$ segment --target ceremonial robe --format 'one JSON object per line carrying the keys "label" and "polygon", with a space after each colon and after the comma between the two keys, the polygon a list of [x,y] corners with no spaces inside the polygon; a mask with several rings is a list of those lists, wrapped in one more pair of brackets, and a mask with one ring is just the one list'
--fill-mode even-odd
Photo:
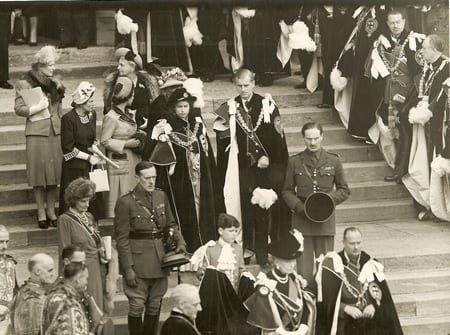
{"label": "ceremonial robe", "polygon": [[[272,240],[276,240],[281,230],[289,230],[289,211],[280,200],[280,194],[284,179],[288,154],[286,140],[282,126],[280,113],[276,105],[267,123],[263,119],[262,103],[264,98],[255,92],[245,104],[239,96],[234,99],[240,118],[236,118],[236,138],[238,150],[238,171],[240,194],[240,206],[242,217],[244,248],[254,249],[258,262],[265,263],[267,256],[267,237],[269,233],[269,219],[272,223],[270,234]],[[224,123],[226,129],[217,131],[217,163],[222,187],[224,186],[229,158],[227,148],[230,144],[229,119],[227,104],[224,104],[215,112]],[[253,190],[257,187],[274,190],[278,196],[278,200],[270,209],[271,213],[250,202]],[[257,168],[257,162],[263,156],[267,156],[269,160],[269,167],[265,169]],[[251,133],[244,129],[252,129]]]}
{"label": "ceremonial robe", "polygon": [[[348,283],[343,283],[342,269],[335,268],[336,262],[330,257],[326,257],[322,264],[323,268],[318,273],[317,281],[320,282],[318,295],[322,296],[317,306],[316,335],[331,335],[331,329],[337,327],[337,335],[402,335],[403,333],[386,280],[379,280],[375,273],[373,282],[369,283],[369,289],[365,290],[363,284],[358,281],[358,276],[365,265],[371,258],[366,252],[361,253],[358,266],[350,265],[343,251],[334,257],[341,259],[343,266],[343,270]],[[375,308],[375,313],[373,318],[352,319],[342,311],[346,305],[351,305],[362,310],[369,304],[373,304]],[[351,291],[347,288],[347,284],[352,287]],[[336,318],[336,311],[336,310],[339,310]],[[355,297],[355,292],[359,295]]]}

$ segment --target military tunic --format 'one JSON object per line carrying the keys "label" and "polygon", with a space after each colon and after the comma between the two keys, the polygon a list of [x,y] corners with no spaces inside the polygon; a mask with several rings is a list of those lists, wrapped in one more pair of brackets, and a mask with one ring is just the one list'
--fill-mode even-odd
{"label": "military tunic", "polygon": [[337,155],[321,149],[316,162],[312,152],[306,150],[289,158],[286,174],[285,182],[282,193],[283,198],[292,212],[292,228],[298,229],[305,237],[305,249],[302,256],[297,260],[298,272],[309,281],[312,279],[312,274],[314,262],[314,252],[316,258],[322,253],[333,250],[335,230],[335,215],[333,214],[328,221],[321,223],[317,223],[310,220],[305,216],[304,209],[304,203],[306,199],[311,193],[315,193],[321,191],[329,194],[333,200],[336,206],[346,200],[351,193],[346,181],[342,165]]}
{"label": "military tunic", "polygon": [[19,290],[15,298],[11,308],[11,319],[14,331],[16,334],[31,335],[39,335],[40,333],[42,308],[45,298],[46,290],[42,285],[29,279]]}
{"label": "military tunic", "polygon": [[165,254],[163,242],[163,231],[169,228],[174,228],[174,238],[178,246],[185,245],[185,241],[179,232],[171,211],[168,199],[163,191],[156,189],[150,193],[145,191],[139,183],[133,190],[119,198],[115,210],[114,228],[117,246],[120,270],[123,273],[132,268],[137,276],[138,288],[129,287],[124,280],[124,292],[128,298],[130,306],[129,316],[140,317],[145,308],[147,315],[158,315],[162,298],[167,289],[169,270],[161,268],[161,262]]}
{"label": "military tunic", "polygon": [[90,326],[87,306],[84,304],[82,295],[71,286],[63,282],[50,291],[44,301],[42,319],[42,335],[51,335],[55,334],[62,335],[88,335],[90,330]]}

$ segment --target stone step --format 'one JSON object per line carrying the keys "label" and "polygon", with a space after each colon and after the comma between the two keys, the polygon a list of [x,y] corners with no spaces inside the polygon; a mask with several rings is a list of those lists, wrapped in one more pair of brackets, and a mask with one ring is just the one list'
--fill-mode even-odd
{"label": "stone step", "polygon": [[[58,49],[59,58],[56,65],[70,64],[70,66],[74,66],[85,63],[89,63],[114,62],[114,54],[115,48],[106,46],[90,46],[85,49],[78,49],[74,47]],[[21,46],[10,46],[9,51],[9,65],[11,68],[18,67],[23,67],[27,66],[29,69],[34,60],[34,56],[44,45],[40,45],[33,47],[26,45]]]}
{"label": "stone step", "polygon": [[422,293],[424,294],[443,291],[450,291],[450,267],[437,270],[411,271],[407,271],[395,273],[390,273],[387,277],[392,295],[401,294],[415,294]]}
{"label": "stone step", "polygon": [[[11,240],[14,240],[14,247],[34,245],[42,245],[56,241],[56,229],[41,230],[37,227],[36,216],[36,203],[30,203],[28,204],[23,204],[4,206],[0,206],[0,218],[1,222],[11,228]],[[399,200],[370,201],[348,202],[337,206],[336,211],[336,219],[339,225],[344,225],[348,226],[349,223],[358,222],[363,216],[366,221],[390,220],[395,219],[415,218],[416,214],[411,200],[407,199],[401,199]],[[100,227],[102,232],[109,235],[112,234],[112,219],[101,220],[102,223]]]}
{"label": "stone step", "polygon": [[[385,200],[386,198],[393,199],[403,199],[408,198],[409,195],[406,189],[401,185],[394,183],[387,183],[383,181],[373,181],[369,182],[363,182],[355,183],[348,185],[351,189],[352,193],[347,202],[353,201],[374,200]],[[35,201],[32,189],[28,184],[25,183],[21,184],[12,184],[0,185],[0,206],[15,205],[21,204],[34,203]]]}
{"label": "stone step", "polygon": [[399,199],[393,200],[390,199],[386,200],[379,200],[361,201],[345,202],[337,206],[336,211],[336,220],[339,224],[343,224],[347,225],[352,222],[358,222],[363,218],[367,221],[375,221],[393,219],[402,219],[413,218],[417,215],[411,199]]}
{"label": "stone step", "polygon": [[[400,320],[404,331],[404,335],[422,335],[426,334],[441,335],[446,335],[450,334],[450,314],[448,311],[448,304],[447,306],[445,314],[433,316],[419,317],[403,318]],[[445,312],[442,309],[441,312]]]}
{"label": "stone step", "polygon": [[[306,90],[293,91],[289,82],[296,79],[292,77],[288,77],[288,82],[281,86],[275,86],[270,89],[274,100],[280,109],[294,109],[300,107],[314,108],[310,116],[306,115],[302,122],[313,117],[326,123],[336,119],[336,113],[332,112],[328,109],[319,110],[314,106],[321,102],[321,92],[310,93]],[[94,96],[94,101],[98,111],[103,111],[103,98],[102,94],[104,86],[104,77],[108,68],[111,68],[108,62],[104,68],[96,69],[93,73],[104,71],[102,76],[82,76],[79,78],[73,77],[63,78],[66,89],[66,93],[62,102],[64,111],[70,110],[70,106],[72,101],[71,94],[82,80],[88,80],[95,85],[96,89]],[[232,84],[227,79],[223,78],[212,83],[208,83],[204,88],[204,94],[205,106],[202,110],[204,115],[218,108],[220,104],[235,96],[236,92]],[[0,113],[5,113],[3,125],[23,124],[25,122],[23,117],[15,116],[14,112],[15,90],[0,90]],[[255,92],[263,94],[266,92],[265,88],[256,87]],[[83,65],[80,65],[80,72],[84,69]],[[72,71],[76,72],[76,67]],[[286,119],[285,124],[290,119]]]}
{"label": "stone step", "polygon": [[409,197],[409,193],[405,187],[401,185],[394,183],[388,183],[384,181],[370,181],[366,182],[351,183],[349,186],[351,190],[351,194],[349,198],[346,202],[372,200],[400,199],[404,199]]}
{"label": "stone step", "polygon": [[[382,160],[383,157],[379,150],[377,146],[373,145],[366,144],[360,143],[354,141],[353,143],[337,144],[328,144],[323,147],[327,150],[332,153],[339,154],[341,162],[350,162],[367,161]],[[290,154],[295,154],[305,150],[305,146],[289,146]]]}
{"label": "stone step", "polygon": [[[383,180],[384,176],[392,174],[392,169],[386,165],[386,163],[382,161],[370,161],[366,162],[349,162],[343,164],[347,180],[349,183],[366,181],[379,181]],[[15,184],[23,184],[27,182],[26,175],[26,169],[25,164],[7,164],[5,165],[0,165],[0,185]]]}
{"label": "stone step", "polygon": [[[400,319],[404,333],[404,335],[422,335],[426,334],[441,335],[448,335],[450,330],[450,315],[442,315],[434,317],[408,318],[402,318]],[[114,317],[113,321],[115,325],[115,335],[129,335],[127,324],[127,317]],[[160,321],[160,327],[165,320],[169,317],[169,313],[161,314]]]}
{"label": "stone step", "polygon": [[[71,79],[75,79],[79,81],[86,80],[94,78],[105,77],[105,73],[110,71],[117,66],[116,62],[108,60],[103,61],[86,63],[68,64],[58,64],[54,74],[60,76],[66,80]],[[18,66],[10,67],[10,73],[9,71],[10,79],[14,82],[22,78],[23,75],[30,70],[30,65],[26,66]]]}
{"label": "stone step", "polygon": [[401,294],[393,296],[393,299],[396,305],[397,311],[401,317],[421,317],[439,315],[450,306],[450,291],[437,291],[435,292]]}

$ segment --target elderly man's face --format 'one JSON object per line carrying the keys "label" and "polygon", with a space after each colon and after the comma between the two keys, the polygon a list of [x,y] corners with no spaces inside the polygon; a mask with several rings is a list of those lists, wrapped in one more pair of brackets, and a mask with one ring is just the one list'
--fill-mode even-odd
{"label": "elderly man's face", "polygon": [[401,14],[389,14],[387,20],[387,24],[390,30],[392,35],[396,36],[400,35],[403,31],[405,26],[406,21]]}
{"label": "elderly man's face", "polygon": [[40,280],[42,284],[50,284],[54,282],[55,278],[55,274],[56,274],[54,261],[51,259],[46,259],[46,260],[42,262],[39,266],[38,275]]}
{"label": "elderly man's face", "polygon": [[440,53],[435,49],[431,42],[429,38],[426,38],[423,43],[422,46],[422,50],[423,60],[428,63],[432,63]]}
{"label": "elderly man's face", "polygon": [[190,295],[182,305],[181,307],[183,314],[184,314],[190,318],[191,320],[195,320],[197,316],[198,312],[202,310],[201,302],[199,294],[195,292],[191,294]]}
{"label": "elderly man's face", "polygon": [[5,254],[8,247],[9,239],[9,232],[7,231],[0,231],[0,256]]}
{"label": "elderly man's face", "polygon": [[358,231],[348,231],[343,241],[344,245],[344,249],[347,254],[347,255],[356,257],[360,255],[361,251],[361,245],[362,237],[360,232]]}

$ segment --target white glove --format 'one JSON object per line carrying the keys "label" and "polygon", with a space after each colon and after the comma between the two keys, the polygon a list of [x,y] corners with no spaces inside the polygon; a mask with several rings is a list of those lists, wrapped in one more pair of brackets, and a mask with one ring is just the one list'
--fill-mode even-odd
{"label": "white glove", "polygon": [[91,165],[95,165],[102,164],[103,160],[99,157],[95,155],[91,155],[89,159],[89,162]]}
{"label": "white glove", "polygon": [[30,115],[33,115],[42,111],[49,107],[49,103],[48,98],[44,96],[45,97],[42,97],[38,104],[34,105],[30,107]]}

